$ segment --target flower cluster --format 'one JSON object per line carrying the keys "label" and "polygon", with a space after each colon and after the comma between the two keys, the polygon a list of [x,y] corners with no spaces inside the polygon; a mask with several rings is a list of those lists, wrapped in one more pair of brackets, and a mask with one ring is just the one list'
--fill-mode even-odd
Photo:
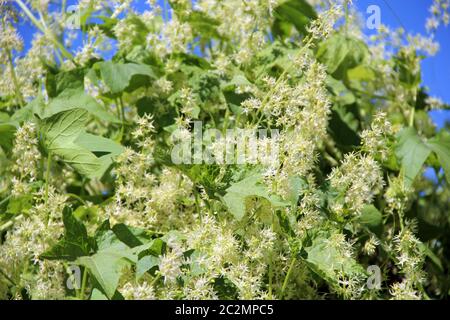
{"label": "flower cluster", "polygon": [[[80,0],[79,9],[84,13],[80,31],[66,30],[70,16],[47,0],[17,1],[18,7],[0,1],[0,299],[241,299],[419,299],[448,297],[448,284],[441,280],[447,277],[449,206],[448,130],[437,131],[426,111],[447,107],[439,99],[429,96],[421,84],[421,60],[440,49],[433,34],[439,26],[448,24],[449,0],[434,0],[427,26],[430,33],[424,36],[382,26],[375,35],[366,36],[351,0],[292,0],[174,0],[161,7],[156,0],[148,0],[143,10],[130,0]],[[17,29],[19,16],[38,28],[26,53]],[[192,160],[179,163],[172,157],[181,142]],[[82,45],[74,48],[81,33]]]}

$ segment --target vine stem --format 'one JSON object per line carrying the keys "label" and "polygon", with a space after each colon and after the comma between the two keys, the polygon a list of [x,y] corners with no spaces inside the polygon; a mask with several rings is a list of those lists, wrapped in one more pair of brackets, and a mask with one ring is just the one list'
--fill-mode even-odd
{"label": "vine stem", "polygon": [[273,298],[272,291],[273,291],[272,287],[273,279],[273,274],[272,257],[272,253],[270,257],[269,270],[269,285],[268,292],[269,300],[272,300]]}
{"label": "vine stem", "polygon": [[50,39],[60,50],[64,57],[70,60],[75,64],[76,64],[73,59],[73,55],[59,42],[55,35],[44,26],[33,14],[28,7],[24,4],[22,0],[14,0],[17,4],[36,27]]}
{"label": "vine stem", "polygon": [[150,285],[152,288],[161,277],[161,275],[159,274],[157,274],[151,283]]}
{"label": "vine stem", "polygon": [[125,124],[125,114],[123,100],[121,96],[119,99],[116,99],[116,103],[118,112],[119,119],[121,120],[121,129],[120,134],[121,138],[123,137]]}
{"label": "vine stem", "polygon": [[48,203],[48,198],[49,182],[50,176],[51,158],[51,153],[49,153],[48,156],[47,160],[47,164],[45,180],[45,204],[47,207]]}
{"label": "vine stem", "polygon": [[87,270],[87,268],[84,268],[82,279],[82,281],[80,293],[80,299],[83,300],[84,300],[84,296],[87,282],[88,275]]}
{"label": "vine stem", "polygon": [[[270,300],[274,299],[273,298],[273,252],[270,252],[269,269],[269,282],[268,295]],[[273,233],[274,227],[274,212],[272,211],[271,228]]]}
{"label": "vine stem", "polygon": [[16,97],[20,106],[22,106],[24,105],[24,101],[20,90],[20,85],[15,72],[13,60],[11,50],[7,50],[8,60],[10,66],[11,72],[11,76],[14,84]]}
{"label": "vine stem", "polygon": [[411,108],[411,111],[409,121],[409,127],[413,127],[414,125],[415,112],[415,108],[413,108],[415,107]]}
{"label": "vine stem", "polygon": [[199,199],[199,193],[196,187],[194,186],[193,190],[194,190],[195,199],[195,203],[196,209],[199,215],[201,215],[201,211]]}
{"label": "vine stem", "polygon": [[84,205],[87,205],[86,201],[79,196],[75,194],[71,193],[66,193],[67,196],[77,200]]}
{"label": "vine stem", "polygon": [[2,225],[0,225],[0,232],[3,232],[10,228],[15,222],[22,218],[23,214],[19,214],[15,216],[7,222]]}
{"label": "vine stem", "polygon": [[291,273],[296,261],[296,253],[295,253],[290,265],[287,273],[283,282],[282,289],[281,287],[280,300],[282,300],[283,299],[284,293]]}
{"label": "vine stem", "polygon": [[7,196],[7,197],[0,201],[0,206],[7,202],[11,197],[11,195]]}
{"label": "vine stem", "polygon": [[345,7],[345,21],[344,30],[346,37],[348,34],[348,29],[349,13],[349,6],[350,0],[346,0],[344,5]]}
{"label": "vine stem", "polygon": [[[16,97],[20,106],[24,105],[24,101],[20,91],[20,87],[14,67],[12,52],[12,50],[8,48],[6,51],[7,53],[8,62],[11,70],[11,76],[13,81]],[[2,25],[4,29],[6,28],[5,21],[2,21]]]}
{"label": "vine stem", "polygon": [[15,286],[16,285],[14,281],[0,268],[0,274],[2,274],[6,280],[8,280],[11,284]]}

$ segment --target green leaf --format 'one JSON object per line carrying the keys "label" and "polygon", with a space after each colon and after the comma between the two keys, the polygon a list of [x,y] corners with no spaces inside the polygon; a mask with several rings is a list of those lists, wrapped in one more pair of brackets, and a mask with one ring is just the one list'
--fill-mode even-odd
{"label": "green leaf", "polygon": [[405,181],[406,186],[410,186],[421,169],[426,160],[430,154],[431,150],[427,145],[418,135],[414,128],[405,128],[399,133],[398,138],[398,143],[396,147],[396,155],[401,159],[402,167],[404,173]]}
{"label": "green leaf", "polygon": [[435,152],[444,171],[446,176],[447,181],[450,183],[450,136],[448,133],[447,135],[441,134],[429,140],[427,144],[433,152]]}
{"label": "green leaf", "polygon": [[117,94],[129,89],[131,90],[143,85],[148,84],[151,79],[157,79],[151,67],[146,65],[131,63],[115,63],[111,61],[97,63],[102,78],[104,82],[113,94]]}
{"label": "green leaf", "polygon": [[82,205],[77,208],[73,213],[74,217],[80,221],[87,223],[91,222],[95,223],[98,219],[98,213],[99,209],[98,206],[92,205]]}
{"label": "green leaf", "polygon": [[338,103],[342,106],[346,105],[350,105],[356,102],[356,99],[354,95],[345,85],[342,81],[334,79],[333,77],[329,76],[327,78],[327,86],[332,94],[333,94],[334,101]]}
{"label": "green leaf", "polygon": [[95,288],[92,291],[91,295],[90,300],[108,300],[108,299],[99,289]]}
{"label": "green leaf", "polygon": [[124,224],[116,224],[112,229],[114,233],[118,238],[121,241],[130,247],[135,247],[141,245],[145,242],[149,242],[149,238],[145,237],[145,230],[142,229],[129,227]]}
{"label": "green leaf", "polygon": [[157,257],[149,255],[144,257],[137,262],[136,267],[136,279],[139,280],[146,272],[150,270],[154,267],[159,265],[160,261],[161,260]]}
{"label": "green leaf", "polygon": [[63,71],[55,74],[51,72],[47,72],[46,83],[46,87],[49,97],[53,98],[57,96],[65,90],[69,89],[73,89],[84,90],[84,70],[80,69],[74,69],[69,71]]}
{"label": "green leaf", "polygon": [[2,147],[5,152],[9,152],[12,149],[16,131],[17,127],[12,123],[0,123],[0,147]]}
{"label": "green leaf", "polygon": [[79,258],[74,262],[87,268],[102,288],[108,298],[112,298],[116,290],[123,268],[130,264],[130,262],[134,261],[134,256],[124,248],[121,250],[114,248],[105,249],[91,256],[85,256]]}
{"label": "green leaf", "polygon": [[331,115],[328,130],[335,141],[338,147],[345,151],[350,150],[356,146],[360,145],[360,138],[357,132],[358,125],[358,121],[355,117],[352,112],[348,112],[346,107],[342,107],[335,105],[331,111]]}
{"label": "green leaf", "polygon": [[24,107],[18,110],[12,115],[11,120],[16,121],[14,122],[22,123],[30,120],[34,118],[34,114],[38,114],[44,109],[45,103],[42,93],[39,93],[38,96]]}
{"label": "green leaf", "polygon": [[352,69],[364,63],[367,59],[369,55],[369,51],[366,44],[361,40],[340,34],[335,34],[320,44],[319,48],[317,52],[317,57],[319,61],[327,66],[327,71],[337,79],[344,79],[349,69]]}
{"label": "green leaf", "polygon": [[25,213],[27,212],[32,208],[33,196],[29,194],[24,194],[26,195],[21,195],[14,197],[13,197],[9,200],[6,212],[14,215],[17,214]]}
{"label": "green leaf", "polygon": [[227,189],[227,192],[223,199],[229,210],[235,218],[239,220],[243,218],[245,214],[245,201],[247,197],[261,197],[266,199],[275,207],[280,207],[288,205],[290,203],[281,200],[274,196],[269,195],[266,188],[262,183],[262,179],[260,174],[254,174],[233,185]]}
{"label": "green leaf", "polygon": [[[122,151],[122,147],[107,139],[91,135],[84,132],[85,125],[88,119],[88,111],[81,109],[74,109],[58,113],[50,118],[44,119],[41,123],[41,132],[44,146],[49,153],[59,156],[62,160],[76,169],[81,174],[90,178],[101,177],[112,162],[112,158],[117,155]],[[92,152],[104,152],[105,154],[98,157]]]}
{"label": "green leaf", "polygon": [[357,263],[355,259],[344,255],[330,239],[331,235],[329,232],[321,231],[314,237],[310,246],[305,248],[307,255],[306,262],[310,269],[329,283],[332,284],[337,284],[338,272],[344,272],[347,276],[358,275],[365,275],[363,267]]}
{"label": "green leaf", "polygon": [[221,88],[223,89],[221,90],[231,91],[235,90],[238,87],[251,86],[252,84],[245,76],[244,74],[237,74],[233,76],[233,78],[229,81],[227,82],[222,84]]}
{"label": "green leaf", "polygon": [[438,267],[441,272],[444,272],[444,269],[442,263],[440,259],[426,244],[422,243],[419,244],[419,245],[422,252]]}
{"label": "green leaf", "polygon": [[75,144],[84,148],[95,154],[98,159],[100,163],[100,167],[98,177],[104,174],[112,164],[115,157],[119,155],[126,149],[122,146],[113,140],[83,132],[75,139]]}
{"label": "green leaf", "polygon": [[44,259],[55,260],[66,260],[73,261],[79,257],[88,255],[93,247],[92,245],[92,241],[88,236],[85,226],[73,216],[72,211],[69,207],[65,207],[63,211],[63,221],[65,229],[64,237],[54,246],[49,250],[42,254],[40,257]]}
{"label": "green leaf", "polygon": [[307,34],[307,27],[311,20],[316,19],[317,15],[314,9],[307,1],[303,0],[285,0],[280,3],[274,10],[274,18],[275,16],[274,26],[272,27],[272,31],[275,36],[280,36],[284,37],[289,36],[290,29],[287,25],[293,25],[297,30],[301,34]]}
{"label": "green leaf", "polygon": [[214,38],[217,39],[223,39],[219,31],[217,30],[220,24],[219,21],[210,17],[203,12],[199,11],[193,11],[187,16],[186,21],[190,24],[193,31],[194,35],[200,37],[200,42],[202,45],[207,44],[209,40]]}
{"label": "green leaf", "polygon": [[150,243],[133,248],[129,247],[122,242],[121,243],[112,231],[107,231],[102,238],[102,242],[98,244],[98,250],[93,256],[84,256],[79,258],[74,262],[77,264],[86,267],[101,287],[104,292],[109,299],[113,297],[116,291],[122,272],[125,267],[138,262],[139,253],[148,249],[152,245]]}
{"label": "green leaf", "polygon": [[100,162],[96,156],[86,149],[73,143],[83,131],[88,118],[88,112],[81,109],[74,109],[72,110],[59,113],[43,121],[41,128],[44,140],[44,145],[49,153],[59,156],[67,163],[72,166],[81,174],[90,177],[96,176],[101,166]]}
{"label": "green leaf", "polygon": [[367,227],[373,232],[377,233],[375,234],[380,234],[380,229],[382,226],[382,214],[375,206],[371,205],[367,205],[362,209],[361,214],[357,219],[358,222]]}
{"label": "green leaf", "polygon": [[100,120],[113,123],[118,123],[121,121],[116,116],[109,112],[100,105],[95,99],[88,95],[82,90],[75,89],[67,89],[57,97],[51,100],[49,104],[42,109],[38,114],[41,119],[48,118],[60,112],[78,108],[86,110]]}
{"label": "green leaf", "polygon": [[303,179],[298,176],[294,176],[289,178],[289,182],[288,199],[286,200],[289,200],[292,208],[297,208],[297,203],[300,195],[300,191],[306,189],[307,185],[307,182]]}

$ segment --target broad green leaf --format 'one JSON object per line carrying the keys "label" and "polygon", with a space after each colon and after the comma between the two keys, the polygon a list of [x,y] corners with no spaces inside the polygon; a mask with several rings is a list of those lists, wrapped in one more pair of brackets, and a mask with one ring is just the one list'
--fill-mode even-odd
{"label": "broad green leaf", "polygon": [[311,245],[305,248],[307,255],[307,257],[305,261],[310,268],[318,275],[331,284],[336,284],[339,271],[349,276],[358,275],[364,276],[365,272],[362,266],[358,264],[356,260],[343,254],[337,247],[337,245],[330,240],[331,234],[327,232],[322,231],[312,239]]}
{"label": "broad green leaf", "polygon": [[59,113],[52,117],[43,121],[41,127],[42,133],[46,135],[45,145],[50,148],[55,141],[66,142],[72,142],[83,132],[85,124],[88,120],[88,112],[84,110],[80,109],[75,109],[68,111]]}
{"label": "broad green leaf", "polygon": [[104,173],[102,164],[99,159],[93,153],[86,149],[74,143],[70,142],[66,142],[62,140],[56,140],[48,149],[52,155],[56,155],[63,159],[63,161],[77,170],[80,174],[85,176],[89,178],[101,178],[103,171]]}
{"label": "broad green leaf", "polygon": [[327,66],[327,69],[330,74],[333,74],[343,62],[349,53],[349,49],[346,43],[346,38],[341,35],[334,35],[321,44],[318,51],[317,56],[320,61]]}
{"label": "broad green leaf", "polygon": [[435,152],[439,160],[440,164],[444,170],[447,180],[450,184],[450,135],[441,134],[429,140],[427,144],[432,151]]}
{"label": "broad green leaf", "polygon": [[9,117],[8,113],[2,112],[0,112],[0,123],[8,122],[10,119],[10,115]]}
{"label": "broad green leaf", "polygon": [[109,221],[108,224],[104,230],[97,230],[97,233],[95,237],[96,242],[97,246],[97,250],[100,251],[107,249],[114,248],[116,248],[120,250],[129,248],[126,244],[120,241],[120,240],[114,232],[110,229],[105,229],[110,227],[109,226]]}
{"label": "broad green leaf", "polygon": [[86,110],[100,120],[115,123],[119,123],[120,121],[116,116],[109,112],[103,107],[93,98],[85,93],[83,90],[75,89],[67,89],[57,97],[51,100],[49,104],[42,109],[38,114],[41,119],[50,117],[60,112],[78,108]]}
{"label": "broad green leaf", "polygon": [[440,259],[427,245],[421,242],[419,245],[422,252],[438,267],[441,272],[445,271],[444,270],[444,268]]}
{"label": "broad green leaf", "polygon": [[431,150],[427,145],[418,135],[414,128],[405,128],[399,133],[398,138],[398,143],[396,147],[396,154],[399,159],[401,158],[402,168],[404,172],[405,182],[406,186],[410,186],[421,169],[426,160],[430,154]]}
{"label": "broad green leaf", "polygon": [[341,149],[345,151],[350,150],[356,146],[360,145],[360,138],[358,134],[357,135],[358,122],[353,113],[348,111],[348,107],[342,107],[335,105],[331,111],[331,115],[328,130],[336,142],[337,146]]}
{"label": "broad green leaf", "polygon": [[206,44],[210,40],[214,38],[217,39],[223,39],[219,31],[217,30],[220,24],[219,21],[210,17],[203,12],[199,11],[191,11],[187,17],[186,20],[191,26],[195,36],[200,37],[200,44]]}
{"label": "broad green leaf", "polygon": [[299,33],[303,34],[307,34],[307,27],[310,21],[317,18],[317,15],[314,9],[307,1],[303,0],[283,0],[274,10],[274,15],[275,19],[274,26],[272,29],[275,35],[279,35],[283,37],[289,36],[290,28],[286,25],[291,24],[296,28]]}
{"label": "broad green leaf", "polygon": [[121,250],[113,247],[102,250],[91,256],[86,256],[78,258],[75,262],[76,264],[81,265],[87,268],[105,292],[106,296],[111,299],[116,291],[123,268],[125,267],[135,260],[134,256],[125,248]]}
{"label": "broad green leaf", "polygon": [[73,213],[74,217],[80,221],[84,222],[85,223],[94,223],[99,220],[98,219],[99,207],[95,205],[83,205],[76,208],[76,209]]}
{"label": "broad green leaf", "polygon": [[348,70],[347,72],[347,76],[349,87],[358,91],[365,91],[365,84],[372,82],[376,79],[376,77],[375,73],[369,66],[363,65],[359,65],[356,67]]}
{"label": "broad green leaf", "polygon": [[44,259],[55,260],[66,260],[73,261],[79,257],[88,255],[93,247],[92,245],[92,241],[88,236],[85,226],[72,215],[72,210],[67,207],[65,207],[63,211],[63,221],[65,229],[64,237],[54,246],[39,257]]}
{"label": "broad green leaf", "polygon": [[13,197],[9,200],[6,212],[14,215],[24,213],[26,213],[32,208],[33,196],[29,194],[23,194],[25,195],[21,195]]}
{"label": "broad green leaf", "polygon": [[297,203],[300,195],[300,191],[306,189],[307,185],[306,181],[298,176],[294,176],[289,178],[289,186],[288,199],[286,200],[289,200],[292,208],[297,208]]}
{"label": "broad green leaf", "polygon": [[77,145],[88,150],[93,153],[94,153],[100,163],[99,176],[106,172],[113,162],[113,159],[124,151],[124,147],[119,144],[113,140],[83,132],[78,137],[75,141]]}
{"label": "broad green leaf", "polygon": [[357,219],[357,221],[368,228],[373,232],[377,234],[380,234],[382,225],[382,214],[375,206],[371,205],[367,205],[362,209],[361,214]]}
{"label": "broad green leaf", "polygon": [[334,101],[338,103],[342,106],[346,105],[350,105],[356,102],[356,100],[355,96],[345,85],[342,81],[334,79],[333,77],[329,76],[327,78],[327,86],[333,95],[333,97]]}
{"label": "broad green leaf", "polygon": [[149,255],[144,257],[137,262],[136,267],[136,279],[139,280],[146,272],[150,270],[154,267],[159,265],[160,261],[161,260],[157,257]]}
{"label": "broad green leaf", "polygon": [[40,92],[37,97],[25,106],[18,110],[12,115],[11,120],[16,121],[14,122],[22,123],[30,120],[34,118],[34,114],[39,114],[44,107],[45,103],[43,95]]}
{"label": "broad green leaf", "polygon": [[128,247],[124,243],[120,242],[111,230],[104,235],[103,239],[104,241],[98,245],[98,250],[94,255],[79,257],[75,262],[76,264],[81,265],[87,268],[98,283],[108,298],[111,299],[115,294],[122,272],[125,267],[138,262],[139,253],[148,249],[151,245],[151,243],[133,248]]}
{"label": "broad green leaf", "polygon": [[112,229],[114,233],[118,238],[121,241],[130,247],[135,247],[141,245],[145,242],[149,242],[149,238],[145,236],[145,230],[136,228],[129,227],[124,224],[116,224]]}
{"label": "broad green leaf", "polygon": [[243,86],[250,86],[253,84],[242,74],[237,74],[233,76],[233,78],[229,81],[227,82],[222,84],[222,90],[235,90],[235,88]]}
{"label": "broad green leaf", "polygon": [[5,152],[9,152],[12,149],[16,131],[17,127],[12,123],[7,122],[9,123],[0,123],[0,147],[2,147]]}
{"label": "broad green leaf", "polygon": [[358,65],[357,67],[347,70],[347,74],[350,81],[354,80],[359,81],[371,81],[375,80],[375,74],[373,70],[366,66],[362,65]]}
{"label": "broad green leaf", "polygon": [[108,300],[108,296],[107,298],[99,289],[95,288],[92,291],[91,295],[90,300]]}
{"label": "broad green leaf", "polygon": [[371,205],[366,205],[362,210],[361,214],[358,218],[359,222],[370,227],[376,227],[381,224],[382,220],[382,215],[381,213],[375,206]]}
{"label": "broad green leaf", "polygon": [[47,73],[46,82],[46,87],[49,98],[54,98],[64,91],[68,89],[73,89],[84,90],[84,70],[78,68],[68,71],[63,71],[55,74],[51,71]]}
{"label": "broad green leaf", "polygon": [[361,40],[340,34],[335,34],[320,44],[317,54],[318,60],[327,66],[328,72],[338,79],[344,79],[349,69],[352,69],[365,62],[369,55],[369,51],[366,44]]}
{"label": "broad green leaf", "polygon": [[[88,119],[88,111],[81,109],[74,109],[58,113],[50,118],[44,119],[41,123],[41,132],[44,146],[49,153],[60,157],[65,162],[75,168],[81,174],[90,178],[101,177],[112,162],[112,158],[121,152],[121,148],[113,142],[106,139],[88,134],[84,132],[85,125]],[[102,152],[105,154],[98,157],[92,152]],[[102,149],[100,150],[89,150],[89,146],[93,149]],[[105,145],[100,147],[101,142]]]}
{"label": "broad green leaf", "polygon": [[260,174],[255,174],[248,177],[239,182],[235,183],[231,187],[227,189],[227,192],[223,199],[229,210],[235,218],[239,220],[243,218],[245,214],[245,201],[247,197],[261,197],[266,199],[275,207],[285,206],[290,203],[281,200],[274,196],[270,196],[266,188],[262,183],[262,179]]}
{"label": "broad green leaf", "polygon": [[[131,63],[115,63],[111,61],[106,61],[97,64],[102,78],[104,82],[113,94],[117,94],[122,92],[131,87],[134,89],[141,84],[148,84],[150,80],[156,78],[155,74],[150,66]],[[133,77],[136,82],[133,86],[133,82],[132,84]]]}

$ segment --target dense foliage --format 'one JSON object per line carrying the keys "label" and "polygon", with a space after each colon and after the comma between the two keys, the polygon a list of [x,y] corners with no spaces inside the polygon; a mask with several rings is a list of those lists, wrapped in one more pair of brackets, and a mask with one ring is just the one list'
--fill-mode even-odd
{"label": "dense foliage", "polygon": [[[264,0],[197,0],[172,0],[162,8],[150,0],[146,12],[133,11],[131,0],[80,1],[79,16],[80,30],[67,27],[75,20],[64,8],[52,9],[46,0],[0,1],[0,299],[317,299],[328,298],[361,299],[443,299],[450,293],[449,262],[450,135],[447,127],[437,130],[427,112],[433,108],[448,108],[421,88],[420,61],[438,50],[432,34],[439,24],[448,24],[448,0],[435,0],[427,26],[430,32],[426,38],[381,26],[376,35],[367,38],[362,31],[360,17],[348,1]],[[219,135],[202,140],[203,146],[183,144],[209,154],[209,161],[173,161],[173,149],[194,137],[194,121],[201,121],[202,130],[215,129]],[[23,52],[23,42],[14,28],[25,18],[37,28],[30,50]],[[235,141],[250,141],[257,129],[276,129],[278,133],[256,140],[257,152],[234,149]],[[71,42],[81,35],[84,45],[76,51]],[[277,145],[278,157],[265,156]],[[423,174],[425,170],[436,173],[432,180]],[[113,50],[113,58],[104,59]]]}

